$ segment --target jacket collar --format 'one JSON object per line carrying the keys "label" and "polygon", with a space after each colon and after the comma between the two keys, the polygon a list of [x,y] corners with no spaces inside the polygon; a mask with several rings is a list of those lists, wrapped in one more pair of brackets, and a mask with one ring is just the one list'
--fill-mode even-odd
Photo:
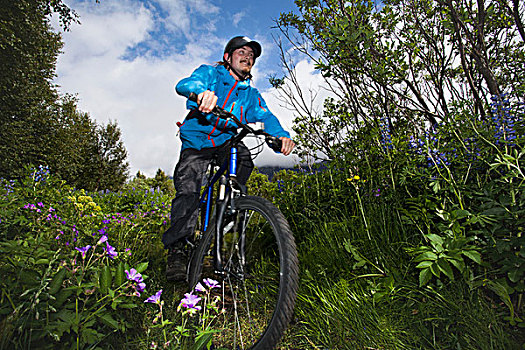
{"label": "jacket collar", "polygon": [[[231,74],[224,66],[220,65],[216,67],[218,72],[221,76],[221,81],[225,83],[226,84],[233,86],[235,84],[236,80]],[[243,81],[238,81],[237,86],[237,88],[242,89],[247,89],[250,85],[251,79],[247,79]]]}

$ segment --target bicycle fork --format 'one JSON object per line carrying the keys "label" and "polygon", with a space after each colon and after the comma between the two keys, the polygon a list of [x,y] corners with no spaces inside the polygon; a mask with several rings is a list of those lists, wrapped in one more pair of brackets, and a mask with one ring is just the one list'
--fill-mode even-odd
{"label": "bicycle fork", "polygon": [[[219,180],[219,191],[216,203],[216,225],[214,247],[213,256],[214,254],[214,268],[217,273],[221,274],[225,272],[222,251],[224,234],[233,227],[236,232],[240,235],[239,240],[234,242],[240,269],[239,271],[229,271],[238,274],[244,272],[245,256],[245,239],[244,221],[241,217],[237,221],[233,215],[234,222],[225,223],[225,215],[229,207],[229,214],[235,214],[234,193],[232,183],[228,184],[228,179],[223,175]],[[230,181],[235,181],[236,177],[237,163],[237,149],[232,146],[230,153],[230,162],[229,173]],[[231,267],[231,261],[228,265]]]}

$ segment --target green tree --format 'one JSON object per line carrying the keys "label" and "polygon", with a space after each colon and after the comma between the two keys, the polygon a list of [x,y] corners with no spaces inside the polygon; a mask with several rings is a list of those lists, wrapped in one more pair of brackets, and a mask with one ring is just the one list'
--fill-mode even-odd
{"label": "green tree", "polygon": [[90,119],[90,114],[78,111],[76,98],[69,95],[60,97],[52,81],[55,76],[57,58],[63,45],[60,34],[54,32],[49,22],[50,15],[54,12],[58,14],[62,28],[67,31],[72,22],[78,22],[77,14],[60,0],[31,0],[9,1],[2,0],[2,11],[0,15],[0,60],[2,67],[0,74],[0,118],[2,125],[0,132],[0,177],[11,178],[20,176],[25,165],[30,164],[36,165],[45,164],[72,185],[90,190],[119,188],[126,181],[128,165],[126,161],[127,153],[121,140],[121,132],[116,122],[111,122],[106,125],[98,125]]}
{"label": "green tree", "polygon": [[3,0],[0,16],[0,60],[2,67],[0,71],[0,116],[2,127],[0,131],[0,176],[5,177],[16,174],[26,163],[38,163],[44,161],[41,156],[46,152],[52,125],[50,110],[58,97],[52,81],[55,75],[55,68],[56,60],[62,46],[60,36],[52,31],[49,22],[46,17],[46,8],[42,2],[25,0],[15,1],[9,1]]}
{"label": "green tree", "polygon": [[337,100],[328,103],[323,113],[313,111],[294,73],[294,63],[283,46],[281,52],[282,60],[288,74],[284,79],[273,79],[284,99],[299,111],[295,129],[301,136],[299,148],[315,156],[318,151],[328,158],[345,152],[329,150],[338,145],[344,151],[350,148],[345,142],[352,131],[365,125],[378,127],[381,117],[392,127],[408,124],[417,132],[425,122],[435,123],[448,120],[454,113],[465,113],[485,119],[489,111],[490,96],[511,91],[522,95],[525,91],[523,79],[525,63],[522,23],[525,5],[501,0],[482,0],[472,3],[459,0],[387,0],[378,5],[372,1],[296,0],[299,13],[282,14],[277,23],[284,36],[300,52],[313,61],[325,78]]}
{"label": "green tree", "polygon": [[53,170],[70,184],[88,190],[95,190],[108,189],[115,190],[121,187],[127,179],[128,171],[127,152],[121,139],[121,132],[116,122],[110,122],[106,125],[97,125],[90,117],[88,113],[78,111],[76,98],[67,94],[61,100],[54,113],[55,117],[54,136],[52,142],[54,146],[48,155],[48,162]]}
{"label": "green tree", "polygon": [[108,189],[115,190],[121,187],[125,182],[127,178],[129,165],[127,161],[127,152],[121,139],[121,132],[116,122],[110,122],[105,125],[97,126],[95,134],[96,138],[96,156],[92,165],[91,169],[95,171],[93,179],[96,179],[95,189]]}

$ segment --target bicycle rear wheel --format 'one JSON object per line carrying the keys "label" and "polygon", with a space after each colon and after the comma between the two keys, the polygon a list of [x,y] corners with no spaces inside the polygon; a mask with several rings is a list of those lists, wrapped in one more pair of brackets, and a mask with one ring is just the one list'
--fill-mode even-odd
{"label": "bicycle rear wheel", "polygon": [[191,261],[189,277],[190,286],[194,287],[201,279],[210,277],[221,282],[223,295],[222,300],[224,311],[222,316],[221,333],[214,338],[215,345],[236,349],[273,349],[283,334],[292,316],[298,284],[298,261],[294,239],[288,224],[282,213],[271,202],[259,197],[245,196],[236,200],[234,214],[226,216],[224,222],[224,234],[222,254],[224,271],[220,274],[215,274],[209,253],[213,236],[215,235],[215,224],[207,231],[196,249]]}

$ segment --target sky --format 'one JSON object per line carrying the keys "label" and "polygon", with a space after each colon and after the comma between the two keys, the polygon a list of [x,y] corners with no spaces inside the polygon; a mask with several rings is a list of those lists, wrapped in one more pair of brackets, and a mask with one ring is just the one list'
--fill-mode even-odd
{"label": "sky", "polygon": [[[280,33],[274,22],[281,12],[297,11],[292,0],[241,1],[227,0],[102,0],[97,4],[95,0],[65,0],[66,4],[76,11],[82,24],[73,24],[68,32],[62,32],[64,47],[57,63],[57,77],[55,81],[61,93],[77,94],[79,110],[86,112],[101,125],[116,120],[122,132],[122,139],[127,150],[131,177],[139,171],[148,176],[154,176],[158,168],[171,175],[178,159],[181,145],[177,132],[176,122],[182,121],[187,112],[185,108],[185,98],[174,93],[174,85],[181,79],[190,75],[193,70],[203,63],[212,64],[221,59],[224,46],[232,36],[244,35],[262,43],[263,51],[253,70],[252,85],[259,89],[271,110],[279,119],[284,128],[291,131],[293,114],[289,109],[283,107],[274,90],[268,82],[269,75],[284,76],[280,66],[278,48],[274,41]],[[293,166],[300,161],[295,155],[286,157],[267,149],[255,159],[256,166],[274,165]],[[300,57],[296,63],[300,78],[306,86],[315,89],[321,80],[312,63]]]}

